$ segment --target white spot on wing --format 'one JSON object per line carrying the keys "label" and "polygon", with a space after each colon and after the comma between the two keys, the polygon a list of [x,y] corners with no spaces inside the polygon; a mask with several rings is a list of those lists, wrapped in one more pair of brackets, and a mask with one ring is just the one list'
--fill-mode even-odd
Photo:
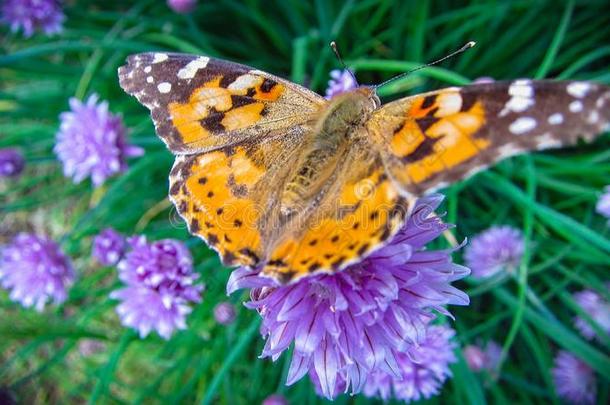
{"label": "white spot on wing", "polygon": [[591,88],[591,84],[586,82],[572,82],[567,85],[567,92],[572,96],[577,98],[581,98],[585,97],[588,92]]}
{"label": "white spot on wing", "polygon": [[257,85],[261,81],[261,77],[250,74],[245,74],[236,78],[228,87],[229,90],[246,90]]}
{"label": "white spot on wing", "polygon": [[574,113],[581,112],[583,109],[583,105],[581,101],[576,100],[576,101],[571,102],[569,105],[569,110]]}
{"label": "white spot on wing", "polygon": [[508,92],[511,97],[500,112],[499,115],[501,117],[505,116],[511,112],[521,113],[535,104],[534,97],[534,90],[530,80],[521,79],[514,82],[509,86]]}
{"label": "white spot on wing", "polygon": [[155,53],[153,59],[152,63],[154,64],[162,62],[168,59],[169,58],[167,54],[163,53]]}
{"label": "white spot on wing", "polygon": [[160,93],[167,93],[171,91],[171,84],[167,82],[161,82],[157,87]]}
{"label": "white spot on wing", "polygon": [[151,66],[147,66],[144,68],[144,72],[146,73],[150,73],[152,69],[152,67]]}
{"label": "white spot on wing", "polygon": [[549,133],[545,133],[537,138],[538,143],[537,148],[541,149],[552,148],[558,147],[562,145],[561,141],[555,138]]}
{"label": "white spot on wing", "polygon": [[588,123],[593,124],[597,123],[598,122],[600,117],[598,111],[596,110],[592,110],[587,118]]}
{"label": "white spot on wing", "polygon": [[535,128],[537,124],[535,119],[530,117],[520,117],[513,122],[509,127],[509,131],[514,134],[520,135],[529,131]]}
{"label": "white spot on wing", "polygon": [[152,76],[148,76],[146,79],[146,80],[148,83],[152,83],[154,82],[154,78]]}
{"label": "white spot on wing", "polygon": [[521,150],[513,145],[509,143],[509,144],[502,145],[498,150],[498,153],[501,159],[507,158],[515,155],[519,153]]}
{"label": "white spot on wing", "polygon": [[548,123],[552,125],[558,125],[562,123],[563,123],[564,119],[562,114],[560,113],[555,113],[548,117]]}
{"label": "white spot on wing", "polygon": [[206,67],[210,59],[207,57],[200,57],[190,62],[178,71],[177,77],[181,79],[192,79],[196,74],[198,70]]}

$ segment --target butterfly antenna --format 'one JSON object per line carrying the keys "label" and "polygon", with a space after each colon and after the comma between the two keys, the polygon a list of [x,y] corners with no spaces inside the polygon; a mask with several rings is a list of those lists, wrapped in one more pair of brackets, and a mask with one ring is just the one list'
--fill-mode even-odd
{"label": "butterfly antenna", "polygon": [[417,67],[385,81],[380,84],[372,86],[376,89],[385,85],[393,81],[397,80],[410,74],[414,72],[430,66],[435,65],[443,61],[463,52],[475,46],[477,42],[473,41],[470,41],[457,50],[437,60]]}
{"label": "butterfly antenna", "polygon": [[353,72],[346,65],[342,59],[339,52],[335,41],[330,41],[330,46],[334,53],[336,57],[344,69],[349,72],[355,83],[359,83],[358,82]]}

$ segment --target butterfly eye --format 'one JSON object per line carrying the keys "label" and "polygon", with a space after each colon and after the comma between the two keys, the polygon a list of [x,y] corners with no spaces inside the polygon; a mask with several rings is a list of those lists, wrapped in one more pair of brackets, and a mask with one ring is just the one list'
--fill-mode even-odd
{"label": "butterfly eye", "polygon": [[373,91],[371,97],[372,100],[375,108],[379,108],[381,104],[380,98],[378,96],[374,90]]}

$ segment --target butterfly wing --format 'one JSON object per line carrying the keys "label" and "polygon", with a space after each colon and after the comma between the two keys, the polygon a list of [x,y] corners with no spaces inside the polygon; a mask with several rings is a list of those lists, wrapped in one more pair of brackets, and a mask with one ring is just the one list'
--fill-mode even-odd
{"label": "butterfly wing", "polygon": [[326,103],[325,99],[305,88],[264,72],[242,65],[207,57],[182,54],[162,53],[143,53],[129,56],[126,65],[119,68],[120,85],[126,92],[134,96],[150,110],[157,133],[171,151],[177,154],[186,154],[209,151],[247,141],[253,141],[265,136],[299,134],[305,131],[304,126]]}
{"label": "butterfly wing", "polygon": [[512,82],[500,82],[472,85],[461,88],[450,88],[406,98],[386,104],[376,111],[367,125],[371,138],[380,150],[388,173],[404,193],[418,195],[431,192],[446,185],[467,177],[504,158],[528,151],[558,147],[575,144],[579,138],[590,140],[606,128],[610,120],[610,87],[586,82],[563,82],[519,80]]}
{"label": "butterfly wing", "polygon": [[270,242],[282,228],[277,222],[277,202],[288,172],[289,162],[295,160],[299,150],[293,146],[296,139],[283,137],[266,138],[259,142],[221,148],[207,153],[177,156],[170,174],[170,196],[179,213],[187,223],[192,234],[199,236],[218,252],[224,264],[228,266],[243,265],[255,267],[265,260]]}

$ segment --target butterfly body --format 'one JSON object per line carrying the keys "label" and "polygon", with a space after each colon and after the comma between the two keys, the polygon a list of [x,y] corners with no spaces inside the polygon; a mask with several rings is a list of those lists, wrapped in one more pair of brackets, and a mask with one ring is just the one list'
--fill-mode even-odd
{"label": "butterfly body", "polygon": [[336,171],[339,161],[345,157],[349,150],[365,147],[367,134],[365,124],[372,113],[378,106],[375,100],[374,91],[366,87],[362,87],[334,98],[312,123],[312,130],[308,139],[303,139],[302,152],[299,160],[295,162],[292,175],[286,185],[281,198],[281,212],[287,215],[296,212],[300,206],[316,196]]}
{"label": "butterfly body", "polygon": [[170,174],[170,197],[192,232],[216,249],[226,265],[243,265],[262,269],[260,273],[286,284],[308,275],[340,271],[386,243],[403,227],[415,198],[464,178],[504,158],[523,152],[575,144],[579,138],[591,140],[606,128],[610,119],[610,88],[587,82],[559,82],[520,80],[444,89],[380,104],[373,88],[363,86],[327,100],[307,89],[267,73],[241,65],[210,58],[176,54],[152,53],[131,56],[119,72],[121,86],[149,108],[158,134],[177,158]]}

